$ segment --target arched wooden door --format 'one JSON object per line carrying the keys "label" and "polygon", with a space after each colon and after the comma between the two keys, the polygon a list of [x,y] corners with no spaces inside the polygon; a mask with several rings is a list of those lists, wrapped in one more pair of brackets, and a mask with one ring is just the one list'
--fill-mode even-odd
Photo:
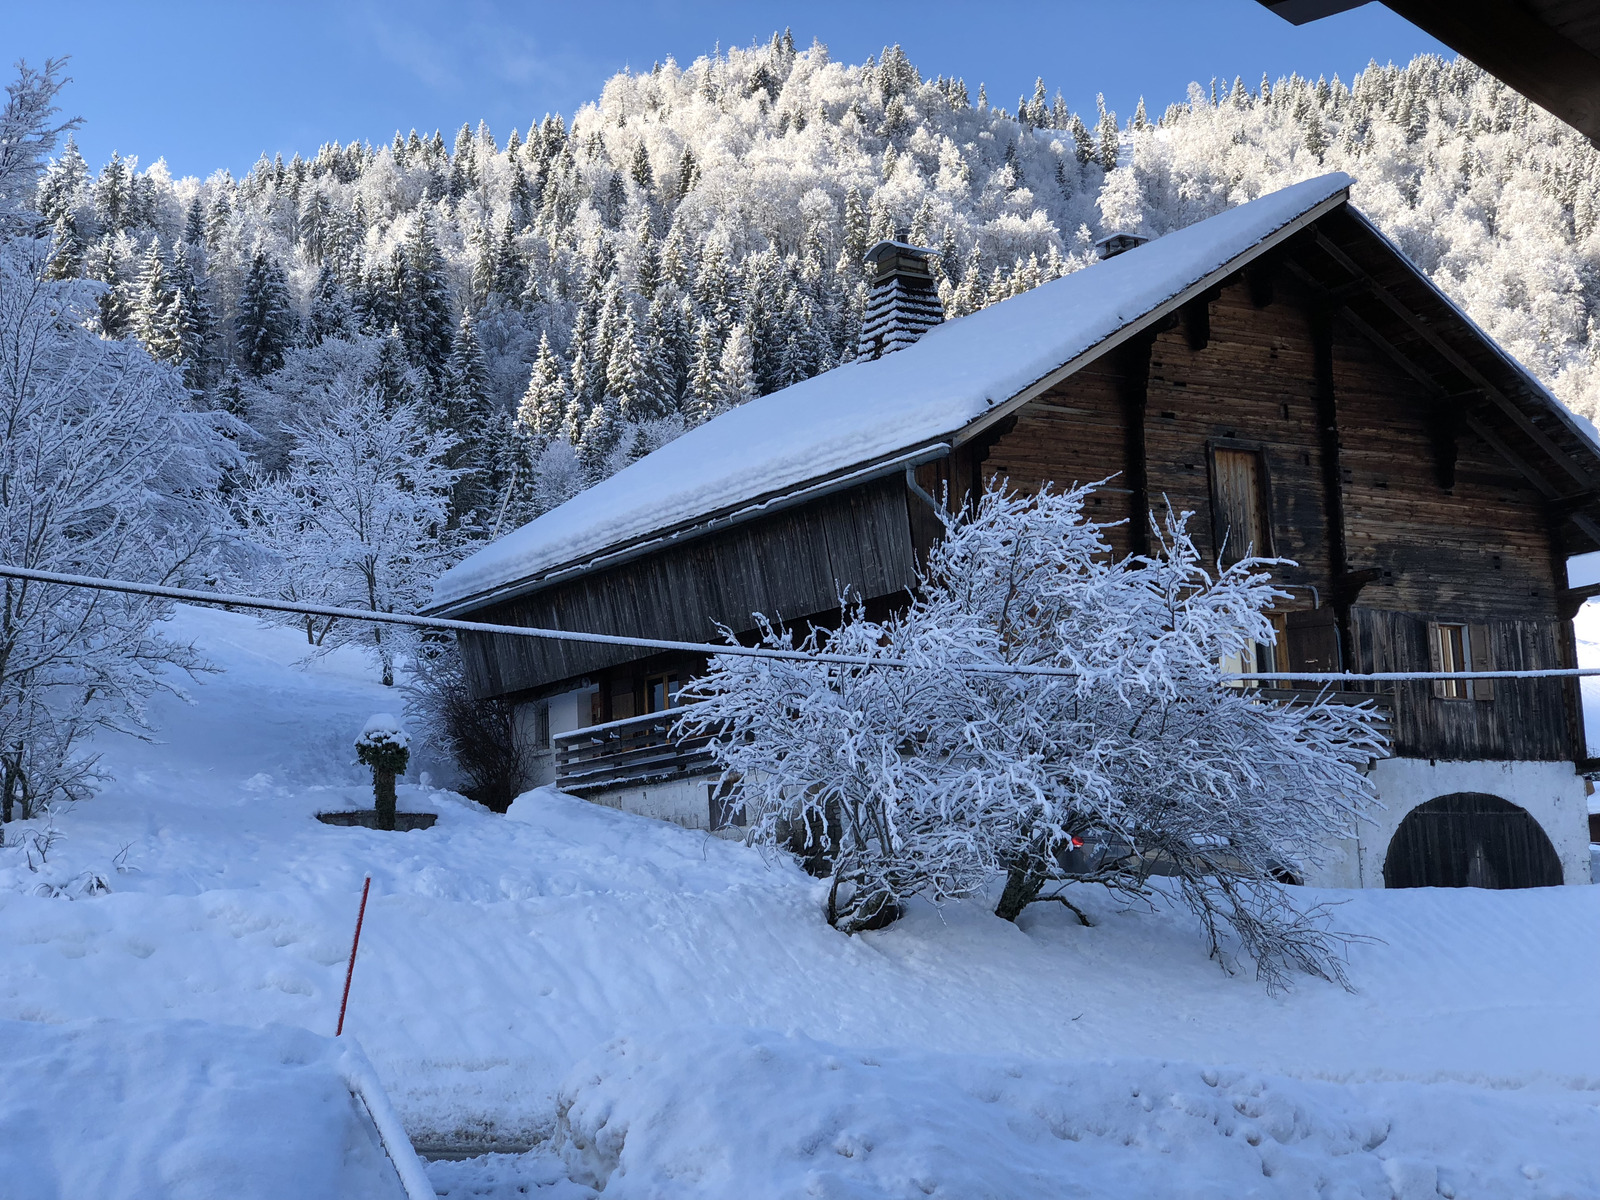
{"label": "arched wooden door", "polygon": [[1408,813],[1391,841],[1383,869],[1386,887],[1479,887],[1500,889],[1562,885],[1563,871],[1554,847],[1536,820],[1524,809],[1498,797],[1480,793],[1457,793],[1430,800]]}

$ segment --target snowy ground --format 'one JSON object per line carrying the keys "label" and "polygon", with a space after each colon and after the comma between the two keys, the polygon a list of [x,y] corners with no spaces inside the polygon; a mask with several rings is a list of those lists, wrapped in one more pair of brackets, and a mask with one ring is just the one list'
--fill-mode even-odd
{"label": "snowy ground", "polygon": [[[892,929],[847,940],[821,923],[817,883],[742,846],[540,792],[500,818],[445,792],[403,787],[401,806],[440,812],[435,829],[401,834],[320,825],[313,812],[367,803],[349,744],[370,714],[398,704],[356,659],[294,667],[304,643],[236,615],[184,609],[177,622],[226,672],[191,687],[196,704],[162,703],[163,746],[105,740],[115,784],[57,821],[65,835],[36,874],[19,847],[0,851],[0,1019],[191,1018],[253,1027],[278,1022],[331,1034],[362,875],[374,880],[347,1027],[362,1043],[419,1143],[542,1144],[531,1153],[432,1164],[434,1185],[448,1196],[651,1197],[819,1196],[1572,1197],[1600,1195],[1600,890],[1338,892],[1340,924],[1378,940],[1351,950],[1353,995],[1311,980],[1278,997],[1209,963],[1188,920],[1085,897],[1095,928],[1049,909],[1007,926],[976,905],[918,908]],[[85,871],[104,874],[112,893],[69,900],[36,895],[40,883],[79,888]]]}

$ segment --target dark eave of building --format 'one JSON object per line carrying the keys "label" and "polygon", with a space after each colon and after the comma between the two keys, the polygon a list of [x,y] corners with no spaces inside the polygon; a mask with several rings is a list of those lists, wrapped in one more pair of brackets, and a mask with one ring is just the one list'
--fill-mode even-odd
{"label": "dark eave of building", "polygon": [[[1600,147],[1600,7],[1591,0],[1382,0],[1389,9],[1455,50],[1585,135]],[[1361,6],[1369,0],[1258,0],[1263,6],[1298,25]]]}

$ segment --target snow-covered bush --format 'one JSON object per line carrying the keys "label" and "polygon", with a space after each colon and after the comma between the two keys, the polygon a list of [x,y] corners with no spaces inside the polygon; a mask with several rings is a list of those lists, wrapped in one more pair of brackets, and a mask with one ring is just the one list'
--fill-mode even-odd
{"label": "snow-covered bush", "polygon": [[378,829],[393,830],[395,826],[396,798],[396,778],[404,773],[409,761],[409,736],[392,714],[378,713],[369,719],[355,743],[358,761],[372,769],[375,808]]}
{"label": "snow-covered bush", "polygon": [[733,803],[743,803],[753,841],[808,841],[832,863],[829,921],[847,932],[884,923],[910,895],[969,896],[1005,876],[998,913],[1013,920],[1029,903],[1058,898],[1061,885],[1082,878],[1141,893],[1154,873],[1172,875],[1182,898],[1203,918],[1218,957],[1228,930],[1270,983],[1291,966],[1338,978],[1337,940],[1289,900],[1274,876],[1319,860],[1331,843],[1349,833],[1372,794],[1362,768],[1383,749],[1370,709],[1324,702],[1284,706],[1223,682],[1221,660],[1274,637],[1264,610],[1285,598],[1254,558],[1213,575],[1187,532],[1188,514],[1169,515],[1155,527],[1158,554],[1113,561],[1102,529],[1083,514],[1090,487],[1021,496],[996,483],[971,510],[947,517],[907,608],[883,621],[870,621],[859,603],[845,605],[838,630],[763,628],[765,645],[875,660],[868,666],[719,656],[694,691],[705,701],[680,719],[682,732],[716,731],[714,750]]}
{"label": "snow-covered bush", "polygon": [[[169,583],[198,583],[214,569],[224,515],[214,496],[222,469],[236,458],[222,431],[231,425],[224,415],[195,412],[178,373],[157,363],[138,344],[104,339],[85,327],[97,320],[98,283],[52,278],[52,242],[33,236],[40,218],[20,205],[54,136],[49,125],[61,77],[51,66],[42,75],[23,68],[0,117],[0,561],[28,568]],[[82,753],[83,738],[97,726],[145,734],[144,703],[154,692],[174,687],[164,667],[202,668],[201,656],[155,631],[170,605],[157,600],[5,579],[0,598],[0,819],[28,816],[57,798],[85,796],[97,778],[93,758]]]}

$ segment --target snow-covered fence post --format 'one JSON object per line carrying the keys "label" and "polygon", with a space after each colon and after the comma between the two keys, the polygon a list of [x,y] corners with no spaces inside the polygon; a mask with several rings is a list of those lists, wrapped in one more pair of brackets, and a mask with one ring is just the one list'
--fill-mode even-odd
{"label": "snow-covered fence post", "polygon": [[375,809],[378,829],[392,831],[396,828],[396,778],[406,770],[409,759],[409,737],[392,715],[381,712],[371,717],[355,743],[359,761],[372,769]]}

